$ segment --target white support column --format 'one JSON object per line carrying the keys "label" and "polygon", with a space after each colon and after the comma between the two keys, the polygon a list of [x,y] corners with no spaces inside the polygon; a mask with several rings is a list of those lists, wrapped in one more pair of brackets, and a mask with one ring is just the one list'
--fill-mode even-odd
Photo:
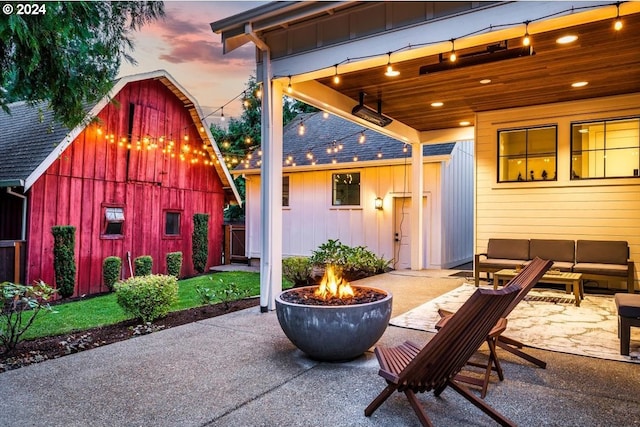
{"label": "white support column", "polygon": [[261,199],[261,232],[262,236],[260,270],[260,307],[262,313],[275,309],[275,297],[282,289],[282,185],[283,127],[282,106],[283,91],[280,83],[271,81],[271,68],[269,52],[265,51],[264,62],[261,134],[262,144],[261,185],[260,191]]}
{"label": "white support column", "polygon": [[411,270],[421,270],[423,267],[423,256],[424,252],[423,241],[423,222],[423,187],[424,168],[423,163],[423,149],[420,143],[412,143],[411,192],[411,237],[410,241],[411,261]]}

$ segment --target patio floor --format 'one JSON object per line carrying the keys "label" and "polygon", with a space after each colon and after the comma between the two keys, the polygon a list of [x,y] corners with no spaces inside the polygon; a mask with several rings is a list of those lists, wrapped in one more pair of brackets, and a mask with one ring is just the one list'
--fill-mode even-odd
{"label": "patio floor", "polygon": [[[291,344],[280,329],[275,312],[263,314],[254,308],[182,326],[0,374],[0,425],[13,426],[314,426],[419,426],[418,421],[404,396],[397,393],[383,404],[370,419],[363,415],[364,408],[386,384],[377,374],[377,363],[371,351],[349,363],[323,363],[309,360]],[[539,369],[502,351],[505,382],[492,381],[486,401],[521,426],[640,426],[640,370],[637,365],[529,349],[530,353],[549,362],[547,369]],[[456,287],[460,282],[453,279],[440,280],[432,287],[424,286],[424,276],[434,277],[438,274],[428,270],[423,272],[394,272],[368,279],[368,285],[390,289],[394,295],[394,315]],[[438,399],[429,393],[419,396],[436,426],[492,426],[494,422],[453,391],[446,389]],[[428,333],[389,326],[381,340],[382,344],[391,345],[409,339],[422,343],[431,337]]]}

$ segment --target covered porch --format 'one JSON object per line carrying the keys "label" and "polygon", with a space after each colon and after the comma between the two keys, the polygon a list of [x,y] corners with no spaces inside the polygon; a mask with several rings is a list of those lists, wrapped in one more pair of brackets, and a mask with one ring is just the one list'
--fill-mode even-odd
{"label": "covered porch", "polygon": [[[640,243],[627,216],[610,229],[588,221],[577,221],[573,215],[541,214],[549,200],[564,204],[568,193],[587,193],[593,182],[575,180],[571,172],[571,142],[568,129],[558,135],[555,146],[553,179],[543,183],[500,183],[495,129],[539,126],[560,121],[559,128],[579,120],[639,115],[632,98],[615,99],[640,91],[639,56],[640,4],[633,2],[614,3],[604,2],[287,2],[270,4],[211,24],[213,31],[222,35],[225,53],[252,41],[257,47],[258,78],[263,82],[262,247],[261,276],[263,281],[261,307],[265,310],[274,309],[273,299],[279,290],[280,275],[282,216],[280,209],[282,164],[282,98],[285,94],[416,147],[465,139],[476,139],[476,188],[474,236],[476,251],[481,251],[489,238],[498,235],[517,237],[532,232],[549,238],[583,236],[603,239],[609,236],[629,237],[632,258],[640,257]],[[423,175],[420,168],[411,168],[412,217],[422,218]],[[422,239],[412,239],[411,270],[422,270]],[[529,191],[538,196],[531,219],[517,221]],[[616,185],[632,186],[632,194],[638,193],[638,182],[632,177]],[[411,235],[422,236],[422,221],[412,221]],[[599,110],[600,98],[608,105],[625,104],[626,108]],[[412,148],[412,164],[422,164],[421,150]],[[513,211],[514,221],[497,219],[506,211]],[[581,115],[568,115],[575,102]],[[640,204],[631,203],[630,215],[640,208]],[[495,206],[505,194],[504,208]],[[603,191],[618,191],[607,183]]]}

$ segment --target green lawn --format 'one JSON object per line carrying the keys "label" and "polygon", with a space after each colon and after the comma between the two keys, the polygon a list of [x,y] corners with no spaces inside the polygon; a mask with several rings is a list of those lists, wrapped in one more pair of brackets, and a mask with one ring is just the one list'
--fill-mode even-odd
{"label": "green lawn", "polygon": [[[76,331],[81,331],[95,327],[113,324],[123,321],[129,318],[118,304],[114,292],[106,295],[60,304],[54,306],[55,313],[41,312],[23,338],[26,339],[58,335]],[[196,291],[196,287],[215,289],[221,289],[234,282],[239,288],[248,290],[250,296],[257,296],[260,292],[260,278],[259,273],[243,272],[222,272],[218,273],[205,275],[179,281],[179,288],[178,301],[172,306],[171,311],[177,311],[202,305],[200,298]],[[282,288],[288,288],[292,285],[285,280]]]}

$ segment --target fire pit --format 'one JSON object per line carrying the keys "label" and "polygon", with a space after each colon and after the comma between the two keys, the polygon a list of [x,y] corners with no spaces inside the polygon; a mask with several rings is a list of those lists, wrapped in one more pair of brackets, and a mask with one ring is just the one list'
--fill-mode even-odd
{"label": "fire pit", "polygon": [[384,290],[368,287],[352,286],[338,276],[333,268],[329,265],[319,286],[296,288],[282,292],[276,299],[276,311],[279,322],[287,337],[302,351],[314,359],[326,361],[346,361],[358,357],[378,341],[386,329],[391,313],[392,295]]}

